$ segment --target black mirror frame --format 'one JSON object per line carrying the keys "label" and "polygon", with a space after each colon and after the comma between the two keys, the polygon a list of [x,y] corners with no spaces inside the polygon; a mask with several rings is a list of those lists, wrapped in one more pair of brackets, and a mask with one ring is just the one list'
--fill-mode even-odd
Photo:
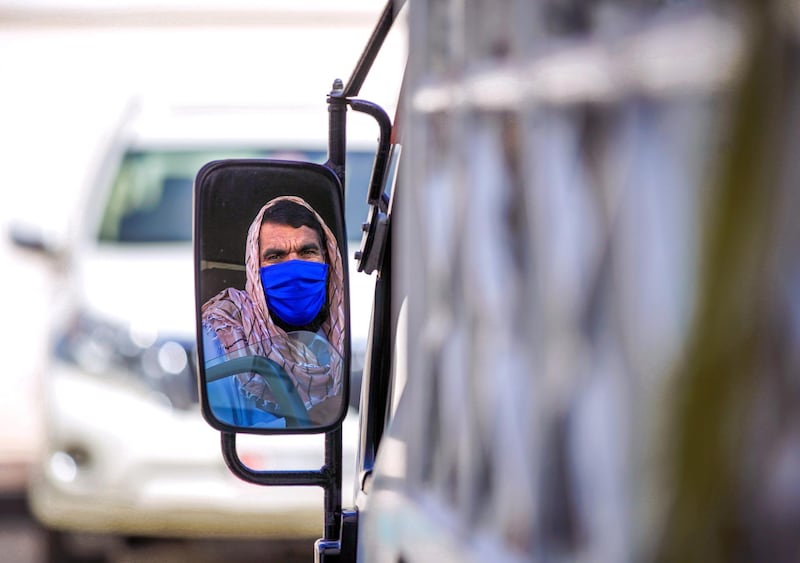
{"label": "black mirror frame", "polygon": [[[224,433],[244,433],[266,435],[311,434],[326,433],[340,427],[348,409],[350,386],[350,337],[349,284],[347,262],[347,245],[341,183],[335,172],[325,165],[306,162],[260,159],[230,159],[213,161],[203,166],[196,176],[194,188],[194,211],[193,232],[195,287],[196,329],[198,342],[197,361],[198,384],[203,416],[210,426]],[[250,223],[264,203],[279,195],[295,195],[301,197],[315,209],[335,234],[343,264],[344,320],[345,326],[342,359],[342,397],[340,414],[328,424],[310,427],[264,428],[233,426],[219,420],[211,411],[206,385],[206,361],[203,343],[203,330],[199,312],[204,302],[220,290],[233,284],[226,280],[217,287],[210,290],[205,287],[203,263],[224,262],[234,264],[244,264],[244,243]],[[240,245],[231,244],[210,253],[208,239],[220,236],[221,232],[234,241],[243,241]],[[216,209],[215,220],[204,214],[203,209]]]}

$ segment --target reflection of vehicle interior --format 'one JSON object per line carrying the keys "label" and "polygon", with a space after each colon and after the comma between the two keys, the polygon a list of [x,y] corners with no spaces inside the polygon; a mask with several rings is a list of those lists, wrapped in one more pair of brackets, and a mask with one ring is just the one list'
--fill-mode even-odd
{"label": "reflection of vehicle interior", "polygon": [[[294,385],[285,370],[275,362],[263,356],[256,355],[230,359],[206,368],[206,382],[209,388],[221,382],[226,378],[244,374],[249,377],[256,375],[262,377],[271,391],[277,408],[271,409],[271,413],[280,417],[285,422],[280,426],[289,427],[300,427],[309,425],[310,421],[307,410]],[[211,409],[218,418],[226,420],[225,411],[231,407],[210,401]],[[269,407],[263,407],[269,412]]]}
{"label": "reflection of vehicle interior", "polygon": [[[217,357],[206,356],[205,369],[205,383],[211,411],[218,420],[235,427],[268,428],[295,428],[312,426],[312,418],[291,377],[285,369],[286,364],[281,365],[264,355],[267,345],[247,345]],[[326,339],[315,333],[304,331],[287,332],[287,337],[301,353],[305,366],[327,370],[333,380],[341,381],[343,361],[341,357]],[[269,391],[272,401],[264,401],[247,404],[240,400],[241,384],[254,378],[262,378]],[[234,412],[243,408],[253,411],[263,411],[276,418],[258,417],[258,412]]]}
{"label": "reflection of vehicle interior", "polygon": [[[298,427],[310,424],[307,410],[294,385],[285,370],[275,362],[263,356],[255,355],[227,360],[215,365],[206,368],[206,383],[210,387],[222,381],[226,378],[244,374],[251,378],[254,374],[264,379],[271,391],[277,407],[270,412],[285,420],[284,427]],[[221,412],[225,406],[210,402],[211,409],[219,418],[224,416]]]}

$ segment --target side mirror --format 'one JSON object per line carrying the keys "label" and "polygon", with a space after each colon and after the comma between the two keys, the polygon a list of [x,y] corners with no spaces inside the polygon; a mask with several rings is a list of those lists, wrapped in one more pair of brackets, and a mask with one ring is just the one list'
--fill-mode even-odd
{"label": "side mirror", "polygon": [[210,425],[223,432],[241,432],[265,434],[327,432],[343,421],[348,402],[350,361],[349,309],[344,212],[341,183],[335,173],[324,165],[301,162],[258,160],[222,160],[205,164],[195,179],[194,236],[199,387],[203,414]]}
{"label": "side mirror", "polygon": [[10,223],[7,234],[10,242],[19,249],[24,250],[43,257],[49,260],[56,261],[63,257],[64,251],[63,242],[62,238],[55,233],[51,232],[40,226],[27,222],[14,221]]}

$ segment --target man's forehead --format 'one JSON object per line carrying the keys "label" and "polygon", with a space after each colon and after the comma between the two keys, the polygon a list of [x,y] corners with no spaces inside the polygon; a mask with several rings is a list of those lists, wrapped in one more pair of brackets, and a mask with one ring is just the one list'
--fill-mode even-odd
{"label": "man's forehead", "polygon": [[305,225],[299,227],[295,227],[285,224],[270,222],[265,222],[261,225],[260,232],[260,237],[262,244],[272,244],[313,243],[321,245],[322,241],[319,238],[319,234],[313,229]]}

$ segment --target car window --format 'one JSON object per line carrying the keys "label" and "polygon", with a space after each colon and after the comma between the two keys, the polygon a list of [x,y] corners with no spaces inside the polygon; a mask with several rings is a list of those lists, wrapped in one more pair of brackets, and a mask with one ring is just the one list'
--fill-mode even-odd
{"label": "car window", "polygon": [[[272,158],[324,162],[327,157],[326,151],[253,149],[216,151],[212,150],[131,150],[124,155],[106,204],[98,234],[99,241],[107,243],[190,243],[192,235],[192,191],[194,178],[198,170],[207,162],[223,158]],[[346,218],[349,240],[359,240],[361,236],[361,224],[367,217],[366,195],[374,156],[370,151],[353,151],[348,153],[348,175],[346,179]]]}

